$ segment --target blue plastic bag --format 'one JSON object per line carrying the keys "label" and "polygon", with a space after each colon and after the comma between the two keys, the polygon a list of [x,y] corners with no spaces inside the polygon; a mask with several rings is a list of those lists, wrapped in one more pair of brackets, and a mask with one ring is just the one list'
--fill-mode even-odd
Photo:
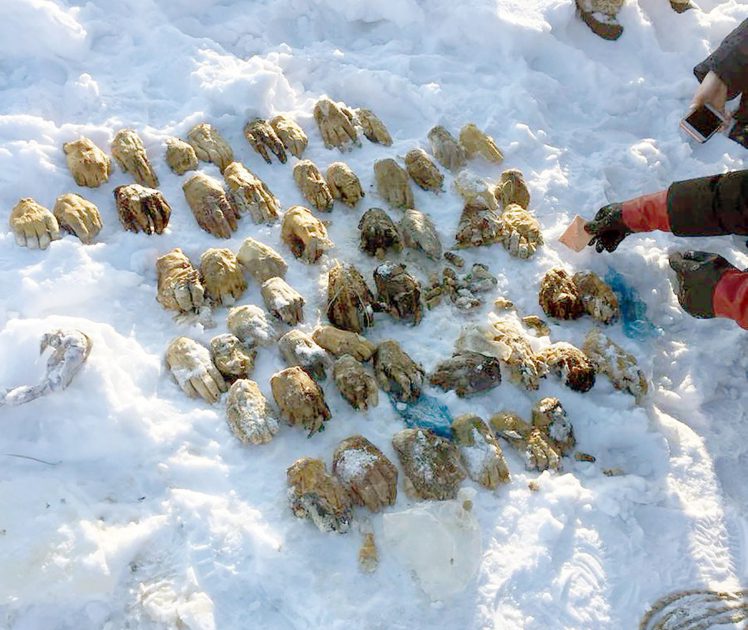
{"label": "blue plastic bag", "polygon": [[415,401],[401,402],[390,393],[389,398],[392,406],[408,427],[429,429],[438,435],[450,439],[452,435],[451,426],[453,419],[447,407],[436,398],[423,394]]}
{"label": "blue plastic bag", "polygon": [[605,279],[618,298],[624,334],[631,339],[644,340],[662,335],[662,330],[653,324],[646,315],[647,307],[640,297],[637,290],[629,284],[621,274],[609,266]]}

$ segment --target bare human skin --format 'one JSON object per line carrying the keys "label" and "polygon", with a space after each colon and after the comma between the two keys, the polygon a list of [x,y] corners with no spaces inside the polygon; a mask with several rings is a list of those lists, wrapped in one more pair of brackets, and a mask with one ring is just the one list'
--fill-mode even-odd
{"label": "bare human skin", "polygon": [[617,297],[609,285],[593,272],[578,272],[571,278],[578,290],[586,313],[601,323],[608,325],[616,322],[620,316],[620,311]]}
{"label": "bare human skin", "polygon": [[334,199],[340,200],[349,207],[354,207],[365,195],[359,179],[351,169],[344,162],[334,162],[328,168],[326,174],[326,180],[330,191]]}
{"label": "bare human skin", "polygon": [[325,381],[330,362],[325,351],[307,334],[297,329],[293,329],[280,338],[278,347],[288,367],[300,366],[316,381]]}
{"label": "bare human skin", "polygon": [[402,350],[396,341],[389,340],[380,343],[374,356],[374,369],[376,378],[382,390],[389,393],[397,400],[404,402],[417,400],[420,396],[424,378],[424,372],[422,367],[414,362],[409,355]]}
{"label": "bare human skin", "polygon": [[279,423],[271,406],[255,382],[247,379],[238,379],[229,389],[227,400],[227,420],[230,430],[242,443],[259,445],[270,442],[279,429]]}
{"label": "bare human skin", "polygon": [[302,160],[297,163],[293,170],[293,175],[297,186],[306,200],[314,207],[321,212],[328,212],[332,210],[333,204],[333,195],[325,179],[317,166],[309,160]]}
{"label": "bare human skin", "polygon": [[197,312],[204,303],[204,290],[198,270],[194,268],[189,259],[179,248],[175,248],[157,259],[156,264],[158,283],[157,300],[164,308],[183,313]]}
{"label": "bare human skin", "polygon": [[142,232],[149,234],[160,234],[167,228],[171,213],[171,208],[161,192],[152,188],[147,188],[137,184],[131,184],[118,187],[114,189],[114,197],[120,221],[125,230],[137,233]]}
{"label": "bare human skin", "polygon": [[227,321],[227,326],[230,332],[243,342],[249,346],[267,346],[272,345],[276,342],[277,336],[276,330],[263,309],[255,305],[243,305],[229,310]]}
{"label": "bare human skin", "polygon": [[230,382],[251,377],[256,356],[256,350],[247,348],[239,339],[232,334],[224,334],[214,337],[211,341],[210,349],[213,362],[224,377]]}
{"label": "bare human skin", "polygon": [[282,240],[288,245],[295,257],[311,264],[317,261],[322,254],[334,246],[328,235],[324,224],[311,213],[308,209],[301,206],[293,206],[285,214],[282,221],[281,236]]}
{"label": "bare human skin", "polygon": [[567,272],[560,268],[553,268],[546,273],[541,282],[539,294],[539,304],[547,316],[559,319],[576,319],[582,316],[584,312],[584,305],[577,286]]}
{"label": "bare human skin", "polygon": [[178,337],[171,342],[167,349],[166,356],[166,362],[172,374],[183,391],[191,398],[200,397],[210,403],[215,403],[223,392],[227,390],[224,378],[212,362],[209,350],[197,342],[187,337]]}
{"label": "bare human skin", "polygon": [[502,231],[504,226],[498,213],[485,206],[481,201],[475,200],[466,204],[461,215],[456,236],[456,247],[463,248],[469,247],[486,246],[500,241],[502,237]]}
{"label": "bare human skin", "polygon": [[63,144],[63,149],[66,156],[67,165],[76,183],[80,186],[85,186],[95,188],[108,181],[111,171],[111,159],[88,138],[83,137],[75,141]]}
{"label": "bare human skin", "polygon": [[0,392],[0,407],[5,405],[15,406],[27,403],[49,393],[61,391],[68,387],[89,356],[93,344],[90,338],[80,330],[72,329],[59,329],[43,334],[40,345],[40,355],[50,347],[53,351],[47,361],[45,376],[39,384],[32,386],[24,385]]}
{"label": "bare human skin", "polygon": [[415,205],[412,191],[410,187],[408,175],[406,171],[400,167],[394,159],[388,158],[375,162],[374,169],[377,191],[382,198],[389,204],[395,207],[402,208],[411,208]]}
{"label": "bare human skin", "polygon": [[335,362],[333,370],[334,381],[343,398],[355,409],[365,411],[378,405],[378,390],[377,383],[374,377],[368,373],[362,364],[350,355],[343,355]]}
{"label": "bare human skin", "polygon": [[439,260],[442,255],[442,245],[433,223],[429,217],[425,214],[413,209],[409,209],[405,211],[400,223],[400,230],[403,240],[404,245],[409,248],[422,251],[425,255],[433,260]]}
{"label": "bare human skin", "polygon": [[360,108],[353,111],[355,116],[362,128],[365,136],[369,141],[387,146],[391,146],[392,140],[390,133],[382,122],[371,110]]}
{"label": "bare human skin", "polygon": [[256,224],[270,224],[277,220],[281,211],[280,203],[263,181],[239,162],[232,162],[226,168],[223,173],[226,184],[229,190],[229,195],[236,209],[243,214],[248,214]]}
{"label": "bare human skin", "polygon": [[428,138],[433,154],[439,163],[450,171],[456,172],[466,164],[466,156],[465,151],[456,139],[442,126],[436,126],[429,131]]}
{"label": "bare human skin", "polygon": [[301,159],[302,155],[308,144],[308,138],[300,126],[288,117],[282,115],[278,115],[271,120],[270,124],[273,129],[285,148],[287,150],[296,157]]}
{"label": "bare human skin", "polygon": [[247,286],[244,276],[235,255],[231,250],[224,248],[212,248],[205,251],[201,256],[200,267],[206,297],[217,304],[232,305],[242,294]]}
{"label": "bare human skin", "polygon": [[26,247],[30,249],[46,249],[52,241],[60,239],[59,222],[51,212],[30,198],[22,198],[11,211],[9,219],[9,225],[19,246]]}
{"label": "bare human skin", "polygon": [[584,353],[572,345],[565,342],[558,342],[544,349],[538,354],[538,358],[546,364],[551,372],[562,378],[565,385],[574,391],[587,392],[592,388],[595,382],[595,370],[592,364]]}
{"label": "bare human skin", "polygon": [[493,138],[482,131],[473,123],[468,123],[461,129],[460,136],[460,142],[468,158],[471,159],[479,155],[488,161],[495,163],[501,163],[505,157],[497,146]]}
{"label": "bare human skin", "polygon": [[459,449],[462,463],[470,478],[488,489],[495,489],[500,483],[507,483],[510,479],[509,471],[499,442],[482,419],[474,414],[467,414],[457,417],[452,424],[452,430],[453,438]]}
{"label": "bare human skin", "polygon": [[508,412],[501,412],[491,418],[490,423],[492,429],[501,437],[505,439],[524,456],[526,467],[530,470],[537,470],[541,472],[547,470],[560,470],[562,466],[561,455],[548,435],[542,430],[534,427],[515,414]]}
{"label": "bare human skin", "polygon": [[359,333],[374,324],[374,298],[363,277],[353,265],[337,263],[328,273],[327,317],[332,324],[343,330]]}
{"label": "bare human skin", "polygon": [[286,283],[282,278],[275,277],[266,281],[261,288],[261,292],[266,305],[271,314],[290,326],[294,326],[303,320],[303,307],[305,302],[303,297],[295,290]]}
{"label": "bare human skin", "polygon": [[259,118],[255,118],[247,123],[244,128],[243,132],[250,145],[263,159],[267,163],[271,165],[272,161],[268,152],[273,153],[281,163],[285,164],[287,160],[285,148],[283,143],[277,135],[274,129],[266,120]]}
{"label": "bare human skin", "polygon": [[417,279],[407,272],[404,264],[383,263],[374,270],[374,278],[377,289],[377,300],[393,318],[416,325],[421,321],[422,315],[421,293],[420,284]]}
{"label": "bare human skin", "polygon": [[198,173],[182,185],[185,197],[199,226],[205,231],[217,237],[229,239],[238,226],[239,212],[227,195],[220,182],[202,173]]}
{"label": "bare human skin", "polygon": [[148,158],[142,141],[135,131],[131,129],[122,129],[115,136],[111,145],[112,155],[124,173],[130,173],[138,184],[152,188],[157,188],[159,184],[158,179]]}
{"label": "bare human skin", "polygon": [[467,397],[497,387],[501,382],[500,364],[498,359],[475,352],[458,352],[449,359],[438,364],[429,378],[430,383],[446,391],[454,390],[459,397]]}
{"label": "bare human skin", "polygon": [[402,251],[402,245],[398,228],[386,212],[379,208],[371,208],[363,214],[358,225],[360,232],[360,248],[370,255],[375,256],[381,260],[390,248],[396,253]]}
{"label": "bare human skin", "polygon": [[404,488],[407,495],[413,498],[427,500],[446,500],[455,498],[460,484],[466,475],[460,463],[459,453],[455,444],[427,430],[419,429],[404,429],[393,436],[392,443],[397,453],[405,475]]}
{"label": "bare human skin", "polygon": [[212,125],[206,123],[202,123],[193,127],[188,133],[188,142],[193,148],[198,159],[204,161],[214,163],[222,173],[228,165],[234,161],[233,151],[228,143]]}
{"label": "bare human skin", "polygon": [[405,158],[406,170],[415,183],[424,190],[429,190],[435,192],[439,192],[443,190],[443,183],[444,177],[425,151],[421,149],[413,149],[406,154]]}
{"label": "bare human skin", "polygon": [[516,204],[525,209],[529,208],[530,198],[530,194],[524,179],[522,172],[516,169],[510,169],[503,172],[500,178],[500,181],[495,190],[495,196],[505,210],[511,204]]}
{"label": "bare human skin", "polygon": [[338,479],[327,472],[323,460],[305,457],[296,461],[287,471],[287,480],[289,488],[288,497],[291,508],[296,517],[309,519],[323,532],[345,533],[349,531],[352,518],[352,504],[349,496]]}
{"label": "bare human skin", "polygon": [[273,249],[265,244],[255,240],[248,236],[243,242],[237,255],[237,259],[246,272],[250,274],[259,285],[273,277],[280,277],[284,279],[288,266],[284,259]]}
{"label": "bare human skin", "polygon": [[198,166],[198,159],[194,149],[191,145],[178,138],[172,138],[166,139],[166,149],[165,158],[168,165],[173,172],[178,175],[182,175],[186,172],[192,170],[196,170]]}
{"label": "bare human skin", "polygon": [[325,147],[329,149],[335,147],[342,150],[352,145],[361,146],[356,130],[348,116],[344,112],[339,105],[327,98],[322,98],[316,103],[313,113],[322,137]]}
{"label": "bare human skin", "polygon": [[372,443],[361,435],[354,435],[341,441],[334,451],[332,470],[348,493],[354,505],[363,506],[375,513],[396,502],[398,471],[392,462]]}
{"label": "bare human skin", "polygon": [[271,378],[271,387],[273,396],[282,416],[290,425],[302,427],[308,430],[310,436],[323,429],[323,423],[329,420],[331,416],[322,391],[312,378],[299,366],[288,368],[277,373]]}
{"label": "bare human skin", "polygon": [[373,355],[376,350],[376,346],[359,334],[339,329],[333,326],[319,326],[313,333],[312,338],[318,345],[337,357],[344,355],[351,355],[356,361],[368,361]]}
{"label": "bare human skin", "polygon": [[500,216],[503,223],[501,235],[501,240],[506,250],[513,256],[523,259],[531,258],[539,246],[543,244],[543,238],[540,224],[534,215],[517,204],[508,204]]}
{"label": "bare human skin", "polygon": [[628,353],[605,335],[597,328],[593,328],[587,335],[583,346],[583,350],[599,373],[605,374],[613,384],[615,388],[630,393],[639,401],[648,393],[648,383],[645,375],[638,365],[635,357]]}
{"label": "bare human skin", "polygon": [[70,193],[58,197],[53,208],[53,213],[61,229],[76,236],[85,244],[91,244],[102,228],[102,221],[98,208],[91,202],[76,194]]}

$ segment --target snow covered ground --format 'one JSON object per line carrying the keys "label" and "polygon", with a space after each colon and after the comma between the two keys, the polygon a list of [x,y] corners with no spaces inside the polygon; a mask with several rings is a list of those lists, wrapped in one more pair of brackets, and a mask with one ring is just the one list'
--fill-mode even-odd
{"label": "snow covered ground", "polygon": [[[746,0],[695,0],[700,8],[677,16],[665,0],[628,0],[620,16],[626,32],[616,44],[599,40],[575,17],[573,0],[275,0],[1,0],[0,10],[0,274],[0,386],[37,382],[46,360],[36,358],[40,334],[57,325],[80,327],[95,341],[90,359],[68,390],[0,413],[0,628],[31,630],[150,628],[634,628],[651,602],[674,589],[745,587],[748,568],[748,335],[728,321],[696,321],[681,312],[671,288],[666,252],[678,246],[718,251],[740,267],[748,267],[748,251],[737,238],[681,239],[660,233],[629,238],[614,255],[575,254],[554,242],[575,213],[589,217],[602,204],[665,188],[671,181],[745,167],[745,150],[720,135],[701,147],[689,144],[677,129],[697,84],[690,70],[748,13]],[[356,558],[362,535],[321,534],[311,523],[294,518],[286,503],[285,470],[300,455],[330,458],[338,441],[361,432],[396,460],[389,439],[402,425],[385,398],[367,414],[353,413],[328,380],[324,387],[334,418],[314,438],[286,425],[268,446],[245,448],[227,430],[223,405],[188,399],[170,379],[161,362],[169,339],[181,334],[205,341],[225,330],[225,309],[216,310],[216,330],[177,324],[156,301],[155,258],[179,245],[195,262],[208,246],[238,247],[248,234],[272,246],[289,259],[288,282],[306,296],[304,331],[324,320],[326,272],[335,259],[355,263],[370,278],[375,262],[358,251],[356,223],[365,208],[383,204],[373,189],[372,162],[423,146],[430,127],[440,123],[455,133],[470,120],[491,134],[505,153],[504,165],[524,171],[547,243],[529,263],[511,258],[500,245],[465,252],[467,262],[485,262],[500,279],[496,294],[480,312],[465,315],[442,303],[412,329],[381,315],[368,336],[375,341],[394,337],[428,370],[449,355],[462,324],[486,321],[494,297],[507,296],[526,314],[542,314],[537,302],[538,281],[552,265],[604,274],[611,264],[638,288],[663,336],[642,343],[627,338],[618,324],[608,334],[636,356],[652,378],[652,396],[640,407],[602,377],[588,394],[573,393],[551,377],[530,394],[508,383],[468,401],[433,391],[455,414],[473,411],[486,419],[505,407],[526,416],[539,396],[558,395],[569,413],[582,451],[596,455],[597,463],[566,461],[563,474],[526,472],[518,455],[506,447],[513,482],[493,493],[479,489],[474,501],[483,539],[480,569],[461,594],[433,603],[381,538],[382,515],[368,519],[380,545],[380,567],[373,575],[360,574]],[[291,177],[292,164],[266,166],[241,135],[249,117],[288,113],[311,137],[306,156],[323,168],[342,155],[324,148],[310,112],[321,95],[375,111],[394,135],[392,148],[368,143],[342,156],[362,180],[368,196],[354,211],[337,204],[329,219],[336,248],[315,267],[292,260],[275,227],[256,226],[245,216],[232,240],[221,243],[196,227],[176,177],[163,162],[164,140],[206,120],[220,129],[240,160],[265,180],[285,207],[304,202]],[[105,149],[119,128],[134,127],[144,140],[174,213],[163,236],[125,234],[117,221],[111,190],[131,180],[118,169],[101,189],[77,189],[66,167],[61,144],[85,134]],[[99,205],[105,225],[94,246],[67,236],[42,252],[18,248],[7,226],[7,214],[20,197],[30,196],[51,209],[57,194],[77,191]],[[462,203],[451,188],[439,197],[417,189],[415,205],[433,216],[445,246],[452,243]],[[581,344],[592,320],[552,324],[550,340]],[[260,351],[255,378],[270,399],[269,377],[283,365],[273,348]],[[470,168],[495,181],[501,169],[475,160]],[[426,281],[430,266],[409,256],[409,269]],[[262,304],[257,285],[251,285],[240,302]],[[602,468],[622,467],[624,476],[604,477]],[[393,512],[413,505],[401,492]]]}

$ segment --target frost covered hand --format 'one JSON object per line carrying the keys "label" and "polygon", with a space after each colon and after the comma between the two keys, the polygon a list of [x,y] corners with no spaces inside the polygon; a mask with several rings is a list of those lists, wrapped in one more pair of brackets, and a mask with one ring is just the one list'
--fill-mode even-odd
{"label": "frost covered hand", "polygon": [[501,174],[500,181],[495,190],[495,196],[505,210],[511,204],[516,204],[525,209],[529,208],[530,198],[530,194],[524,179],[522,172],[516,169],[509,169]]}
{"label": "frost covered hand", "polygon": [[374,357],[374,368],[377,381],[383,390],[390,393],[398,400],[405,402],[417,400],[420,396],[424,378],[424,371],[422,367],[413,361],[409,355],[402,350],[396,341],[389,340],[380,343]]}
{"label": "frost covered hand", "polygon": [[325,381],[330,361],[325,351],[307,334],[297,329],[293,329],[284,335],[278,342],[278,347],[286,365],[290,367],[297,366],[301,367],[316,381]]}
{"label": "frost covered hand", "polygon": [[295,257],[309,263],[315,263],[324,252],[330,249],[334,246],[328,237],[327,231],[323,223],[313,215],[308,209],[301,206],[293,206],[285,214],[282,221],[281,236],[282,240],[288,245]]}
{"label": "frost covered hand", "polygon": [[456,139],[442,126],[436,126],[429,131],[428,135],[428,139],[431,145],[433,156],[446,168],[451,171],[456,172],[466,164],[466,156],[465,151]]}
{"label": "frost covered hand", "polygon": [[263,158],[266,163],[271,164],[271,159],[268,154],[268,150],[272,152],[278,159],[282,163],[286,163],[287,159],[285,148],[282,142],[271,125],[266,120],[259,118],[255,118],[246,124],[244,128],[244,134],[246,139],[256,152]]}
{"label": "frost covered hand", "polygon": [[367,253],[380,259],[384,258],[386,251],[391,248],[396,252],[401,251],[402,247],[400,235],[397,227],[387,213],[379,208],[371,208],[362,215],[358,225],[360,232],[360,248]]}
{"label": "frost covered hand", "polygon": [[116,134],[111,145],[112,154],[122,170],[126,173],[131,173],[136,182],[141,185],[152,188],[157,188],[159,184],[158,179],[148,158],[142,141],[135,131],[130,129],[123,129]]}
{"label": "frost covered hand", "polygon": [[188,171],[197,169],[198,165],[198,160],[194,148],[189,144],[178,138],[169,138],[166,142],[166,153],[165,157],[168,165],[175,174],[181,175]]}
{"label": "frost covered hand", "polygon": [[362,128],[366,138],[372,142],[381,144],[389,147],[392,143],[392,139],[387,129],[380,119],[369,109],[355,109],[354,114]]}
{"label": "frost covered hand", "polygon": [[231,305],[241,296],[247,286],[242,270],[233,252],[225,248],[212,248],[205,251],[201,256],[200,269],[204,284],[206,297],[218,304]]}
{"label": "frost covered hand", "polygon": [[108,180],[111,173],[111,159],[89,139],[84,137],[78,140],[64,144],[63,147],[68,167],[76,182],[80,186],[97,187]]}
{"label": "frost covered hand", "polygon": [[190,261],[180,248],[176,248],[157,259],[156,264],[158,283],[157,301],[165,308],[179,312],[196,312],[204,303],[204,288],[200,280],[199,273],[192,265]]}
{"label": "frost covered hand", "polygon": [[279,201],[261,179],[238,162],[233,162],[223,171],[224,179],[229,189],[231,200],[240,213],[249,213],[254,223],[272,223],[279,217],[281,209]]}
{"label": "frost covered hand", "polygon": [[462,129],[460,133],[460,142],[468,158],[472,158],[478,155],[491,162],[500,163],[505,158],[495,143],[494,139],[483,132],[474,123],[468,123]]}
{"label": "frost covered hand", "polygon": [[331,416],[330,411],[325,401],[324,394],[318,384],[299,366],[288,368],[271,376],[271,387],[273,396],[282,416],[292,425],[301,425],[309,432],[309,436],[323,429],[323,423],[329,420]]}
{"label": "frost covered hand", "polygon": [[484,355],[479,352],[457,352],[449,359],[438,364],[429,378],[431,384],[445,390],[454,390],[459,397],[465,397],[497,387],[501,382],[500,364],[497,358]]}
{"label": "frost covered hand", "polygon": [[296,157],[301,158],[303,153],[306,148],[308,143],[308,139],[306,135],[299,125],[292,120],[282,115],[273,118],[270,123],[277,136],[281,141],[286,149]]}
{"label": "frost covered hand", "polygon": [[60,228],[76,236],[85,244],[91,244],[102,228],[101,217],[97,207],[92,203],[78,195],[70,193],[59,196],[56,201],[53,209],[53,213],[59,224]]}
{"label": "frost covered hand", "polygon": [[260,444],[268,443],[278,431],[279,423],[271,406],[259,389],[256,382],[246,379],[238,379],[229,390],[227,400],[227,422],[233,434],[243,443]]}
{"label": "frost covered hand", "polygon": [[199,396],[209,403],[216,403],[222,392],[226,392],[226,384],[223,377],[212,362],[209,350],[198,342],[186,337],[178,337],[171,342],[167,349],[166,356],[167,364],[180,387],[186,394],[192,398]]}
{"label": "frost covered hand", "polygon": [[339,329],[333,326],[321,326],[314,330],[312,337],[317,344],[335,356],[350,355],[358,361],[368,361],[373,355],[376,349],[374,345],[364,337],[356,333]]}
{"label": "frost covered hand", "polygon": [[115,201],[120,221],[125,230],[137,233],[142,232],[149,234],[161,234],[167,226],[171,215],[171,208],[161,192],[155,189],[142,186],[138,184],[122,185],[114,189]]}
{"label": "frost covered hand", "polygon": [[328,185],[317,166],[309,160],[302,160],[296,164],[293,170],[294,179],[304,198],[318,210],[326,212],[331,210],[333,205],[333,195]]}
{"label": "frost covered hand", "polygon": [[327,473],[323,460],[305,457],[298,460],[287,470],[287,481],[289,488],[289,500],[291,509],[297,517],[310,519],[322,532],[331,532],[344,533],[349,531],[352,518],[352,507],[350,498],[337,477]]}
{"label": "frost covered hand", "polygon": [[239,213],[228,198],[221,184],[214,179],[202,173],[198,173],[182,185],[186,200],[192,211],[199,226],[205,231],[217,237],[224,238],[230,238],[232,233],[238,228]]}
{"label": "frost covered hand", "polygon": [[503,222],[502,241],[505,248],[513,256],[523,259],[531,257],[543,242],[541,227],[537,219],[527,210],[516,204],[511,204],[505,208],[501,216]]}
{"label": "frost covered hand", "polygon": [[412,249],[420,250],[428,257],[434,260],[439,260],[442,255],[442,245],[432,220],[425,214],[413,209],[409,209],[405,211],[400,222],[400,231],[405,246]]}
{"label": "frost covered hand", "polygon": [[234,334],[223,334],[215,337],[211,340],[210,348],[212,361],[224,377],[230,381],[250,377],[254,369],[254,363],[256,355],[256,350],[247,348]]}
{"label": "frost covered hand", "polygon": [[355,505],[364,506],[373,512],[379,512],[382,508],[395,503],[397,492],[398,471],[392,462],[372,443],[361,435],[354,435],[340,442],[333,455],[332,472],[342,483]]}
{"label": "frost covered hand", "polygon": [[362,275],[353,265],[337,263],[328,273],[327,315],[330,322],[341,329],[358,333],[373,325],[373,311],[374,299]]}
{"label": "frost covered hand", "polygon": [[271,314],[287,324],[291,326],[303,321],[303,306],[305,302],[304,298],[281,278],[277,277],[273,277],[262,284],[261,293],[267,307]]}
{"label": "frost covered hand", "polygon": [[192,128],[188,133],[188,139],[189,143],[193,148],[198,159],[216,164],[221,172],[234,160],[233,151],[228,143],[212,125],[205,123],[201,123]]}
{"label": "frost covered hand", "polygon": [[272,321],[268,317],[263,309],[255,305],[244,305],[230,309],[227,319],[227,326],[230,332],[243,342],[249,346],[268,346],[273,344],[277,337]]}
{"label": "frost covered hand", "polygon": [[457,417],[451,425],[454,441],[458,446],[463,464],[470,478],[488,489],[494,489],[501,483],[509,482],[510,474],[500,444],[483,420],[477,416],[470,413]]}
{"label": "frost covered hand", "polygon": [[255,240],[248,236],[243,242],[237,255],[237,259],[246,272],[247,272],[260,284],[273,277],[285,277],[288,266],[284,259],[275,250],[261,242]]}
{"label": "frost covered hand", "polygon": [[345,146],[352,143],[360,147],[360,142],[355,128],[349,118],[338,105],[329,99],[323,98],[318,101],[314,108],[314,117],[319,129],[326,148],[330,149],[334,147],[342,150]]}
{"label": "frost covered hand", "polygon": [[373,376],[369,374],[361,363],[349,355],[343,355],[335,362],[333,372],[334,381],[343,398],[355,409],[365,411],[372,407],[376,407],[379,399],[377,383]]}
{"label": "frost covered hand", "polygon": [[437,167],[429,157],[427,153],[421,149],[413,149],[406,154],[405,158],[406,170],[415,183],[422,189],[437,192],[441,191],[444,177]]}
{"label": "frost covered hand", "polygon": [[415,205],[412,191],[410,187],[408,175],[406,171],[398,165],[394,159],[389,158],[375,162],[374,168],[377,190],[380,196],[389,204],[395,207],[402,208],[411,208]]}
{"label": "frost covered hand", "polygon": [[374,278],[377,289],[377,298],[382,308],[386,310],[392,317],[415,325],[419,323],[422,317],[422,309],[420,284],[417,279],[407,272],[405,265],[389,263],[385,263],[374,270]]}
{"label": "frost covered hand", "polygon": [[344,162],[335,162],[328,167],[326,175],[327,183],[334,199],[338,199],[350,207],[354,207],[365,195],[359,179],[351,169]]}
{"label": "frost covered hand", "polygon": [[60,238],[58,221],[51,212],[30,198],[23,198],[11,211],[9,219],[9,225],[14,234],[16,242],[19,246],[35,249],[46,249],[52,241]]}

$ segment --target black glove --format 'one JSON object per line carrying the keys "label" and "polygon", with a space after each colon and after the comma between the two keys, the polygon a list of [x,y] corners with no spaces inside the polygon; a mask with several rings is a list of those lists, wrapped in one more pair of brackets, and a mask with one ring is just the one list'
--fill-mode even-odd
{"label": "black glove", "polygon": [[725,272],[736,268],[721,256],[712,253],[697,251],[688,251],[683,253],[677,252],[669,255],[669,265],[677,274],[678,286],[676,293],[679,302],[685,311],[697,318],[711,318],[715,317],[713,306],[713,294],[717,284]]}
{"label": "black glove", "polygon": [[602,207],[596,214],[593,220],[586,224],[584,229],[594,237],[589,241],[589,246],[594,246],[597,252],[601,252],[605,250],[609,252],[613,252],[624,238],[633,232],[623,221],[622,214],[622,203],[614,203]]}

